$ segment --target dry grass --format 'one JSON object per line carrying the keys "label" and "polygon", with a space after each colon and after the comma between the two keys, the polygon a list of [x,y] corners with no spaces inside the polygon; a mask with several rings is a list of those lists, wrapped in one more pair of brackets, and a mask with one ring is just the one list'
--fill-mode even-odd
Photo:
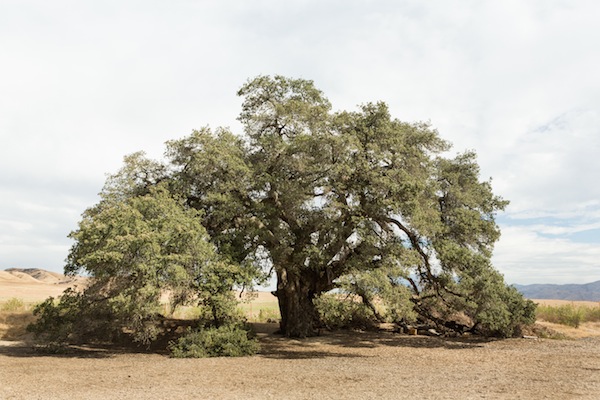
{"label": "dry grass", "polygon": [[580,302],[555,300],[535,300],[538,305],[536,312],[538,323],[543,324],[550,329],[559,330],[568,337],[573,337],[577,338],[582,337],[600,335],[598,328],[600,321],[600,303],[579,301]]}
{"label": "dry grass", "polygon": [[583,306],[595,308],[596,307],[600,307],[600,302],[584,301],[559,300],[549,299],[532,299],[532,301],[539,305],[552,306],[554,307],[559,306],[568,305],[579,306]]}
{"label": "dry grass", "polygon": [[33,275],[15,271],[10,272],[0,270],[0,302],[8,300],[12,298],[18,298],[27,303],[36,302],[40,302],[51,296],[56,297],[69,287],[77,286],[82,287],[88,282],[85,278],[68,278],[56,273],[40,270],[32,270]]}
{"label": "dry grass", "polygon": [[280,318],[279,308],[277,298],[269,292],[254,292],[243,295],[241,299],[246,301],[240,303],[238,307],[242,312],[248,321],[261,323],[278,321]]}
{"label": "dry grass", "polygon": [[578,339],[600,337],[600,322],[588,322],[580,324],[577,328],[561,324],[554,323],[545,321],[537,321],[537,324],[543,327],[547,328],[552,332],[557,332],[561,335],[566,339]]}
{"label": "dry grass", "polygon": [[29,324],[34,322],[36,319],[31,312],[19,312],[15,313],[0,313],[0,340],[12,341],[17,340],[22,340],[28,336],[26,328]]}
{"label": "dry grass", "polygon": [[16,298],[11,299],[0,302],[0,340],[5,340],[9,341],[14,340],[21,340],[27,336],[26,326],[35,321],[35,319],[32,313],[34,305],[33,303],[26,303],[20,299]]}

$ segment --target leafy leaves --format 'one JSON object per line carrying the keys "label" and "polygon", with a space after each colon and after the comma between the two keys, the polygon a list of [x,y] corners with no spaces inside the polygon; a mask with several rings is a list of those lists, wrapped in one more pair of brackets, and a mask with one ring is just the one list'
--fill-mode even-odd
{"label": "leafy leaves", "polygon": [[386,103],[366,103],[354,111],[332,112],[330,102],[311,80],[261,76],[244,83],[238,94],[243,98],[240,118],[246,136],[237,136],[227,129],[200,129],[181,139],[167,142],[166,163],[147,160],[141,152],[127,157],[123,169],[108,179],[100,202],[85,213],[78,229],[70,235],[75,240],[65,271],[74,274],[82,271],[94,277],[98,286],[93,296],[106,299],[109,312],[119,315],[122,325],[142,332],[155,311],[160,294],[168,290],[175,306],[193,299],[206,306],[215,321],[227,320],[232,302],[226,290],[262,279],[274,268],[277,276],[283,330],[288,335],[305,336],[315,333],[313,299],[335,287],[358,293],[369,309],[377,297],[385,299],[396,319],[424,319],[448,327],[457,326],[490,334],[507,335],[514,333],[517,325],[530,320],[533,312],[522,297],[504,284],[502,276],[491,266],[492,249],[500,234],[494,215],[508,204],[492,192],[490,181],[481,181],[474,151],[447,158],[450,145],[427,123],[408,123],[392,118]]}

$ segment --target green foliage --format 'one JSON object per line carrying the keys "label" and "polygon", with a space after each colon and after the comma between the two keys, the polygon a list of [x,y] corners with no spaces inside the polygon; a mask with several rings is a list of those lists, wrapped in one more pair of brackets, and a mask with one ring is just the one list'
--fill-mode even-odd
{"label": "green foliage", "polygon": [[18,298],[11,298],[0,303],[0,340],[21,340],[26,333],[26,327],[36,319],[31,312],[31,305]]}
{"label": "green foliage", "polygon": [[269,309],[261,308],[256,319],[256,322],[263,322],[261,323],[274,322],[280,320],[280,314],[278,309]]}
{"label": "green foliage", "polygon": [[411,323],[415,322],[417,318],[411,298],[412,295],[409,288],[402,283],[402,277],[405,272],[405,270],[398,266],[394,267],[382,267],[368,271],[356,271],[342,276],[339,280],[338,286],[344,292],[356,295],[366,307],[370,309],[374,316],[381,321],[400,323]]}
{"label": "green foliage", "polygon": [[600,307],[590,307],[582,305],[567,304],[559,306],[538,305],[536,314],[537,318],[545,321],[569,326],[577,328],[584,322],[600,322]]}
{"label": "green foliage", "polygon": [[[360,106],[357,112],[330,113],[330,104],[312,82],[275,77],[259,77],[246,84],[240,93],[244,98],[241,117],[251,144],[246,161],[258,186],[251,192],[260,194],[256,208],[251,204],[249,212],[260,221],[258,239],[270,255],[278,275],[280,296],[287,296],[285,289],[304,282],[306,292],[318,294],[338,286],[359,296],[378,319],[415,319],[415,315],[442,324],[468,319],[464,328],[501,336],[515,334],[518,325],[533,320],[531,306],[504,284],[490,264],[493,245],[500,233],[495,221],[495,213],[507,205],[506,201],[492,193],[490,182],[481,181],[475,153],[467,152],[448,159],[440,155],[450,147],[432,128],[422,123],[409,124],[393,119],[384,103],[371,103]],[[380,315],[374,300],[382,302],[387,315]],[[398,284],[406,281],[408,289]],[[288,322],[284,312],[283,326]]]}
{"label": "green foliage", "polygon": [[214,324],[229,323],[237,318],[235,309],[236,303],[231,290],[234,285],[247,282],[247,276],[236,266],[222,259],[209,241],[198,211],[186,207],[163,186],[148,187],[147,194],[131,197],[120,197],[109,191],[98,205],[86,211],[77,231],[70,235],[76,241],[69,254],[66,272],[72,275],[82,271],[90,275],[91,284],[82,292],[68,291],[61,296],[58,304],[52,298],[39,305],[35,311],[40,320],[29,329],[45,341],[56,342],[87,340],[116,341],[126,335],[141,343],[148,344],[158,339],[161,333],[161,294],[170,293],[171,308],[186,304],[196,304],[202,306],[205,316]]}
{"label": "green foliage", "polygon": [[376,318],[372,310],[367,307],[362,303],[350,297],[344,297],[334,294],[324,294],[314,300],[321,322],[329,329],[363,329],[372,328],[377,322]]}
{"label": "green foliage", "polygon": [[[115,342],[123,338],[125,326],[123,322],[123,315],[119,315],[118,311],[111,308],[109,301],[95,292],[100,288],[93,285],[83,293],[68,288],[57,300],[51,297],[36,306],[33,312],[38,318],[34,323],[28,326],[27,330],[33,333],[41,341],[49,345],[56,346],[87,341],[100,342],[104,343]],[[136,338],[141,341],[150,334],[151,326],[136,332]]]}
{"label": "green foliage", "polygon": [[491,264],[492,249],[501,234],[494,217],[509,203],[493,193],[490,181],[481,181],[475,153],[468,152],[446,157],[450,145],[427,123],[408,123],[392,118],[386,103],[366,103],[354,111],[332,112],[330,102],[311,80],[261,76],[244,83],[238,94],[243,98],[240,119],[246,136],[235,135],[227,129],[201,129],[184,138],[167,142],[166,163],[147,160],[141,152],[127,157],[122,171],[108,179],[100,203],[86,212],[78,230],[70,235],[75,241],[65,270],[70,273],[85,271],[100,285],[94,297],[105,297],[103,306],[121,328],[139,333],[141,341],[152,340],[155,334],[151,329],[160,293],[169,290],[173,307],[196,300],[206,310],[217,325],[229,322],[233,302],[225,289],[266,279],[266,271],[275,270],[282,328],[286,335],[303,337],[316,334],[314,298],[339,286],[358,295],[376,319],[425,320],[450,329],[473,330],[487,335],[508,336],[516,334],[520,325],[532,322],[534,307],[507,285]]}
{"label": "green foliage", "polygon": [[600,304],[597,305],[599,306],[594,307],[590,307],[585,310],[584,322],[600,322]]}
{"label": "green foliage", "polygon": [[249,332],[237,325],[233,324],[219,326],[218,328],[210,327],[188,332],[176,341],[170,342],[169,347],[172,357],[179,358],[190,358],[219,357],[223,356],[232,357],[246,356],[255,354],[259,349],[258,341],[254,338],[249,338]]}
{"label": "green foliage", "polygon": [[73,320],[67,316],[68,312],[66,304],[63,304],[62,307],[56,306],[54,297],[50,297],[35,307],[32,313],[39,318],[35,323],[28,326],[26,330],[33,333],[38,337],[42,337],[45,342],[64,342],[69,336],[72,330]]}
{"label": "green foliage", "polygon": [[[461,299],[455,300],[455,304],[459,305],[458,310],[463,312],[472,319],[473,325],[471,329],[486,336],[509,337],[520,335],[520,330],[522,326],[534,324],[535,320],[535,303],[526,299],[513,287],[505,284],[502,276],[486,261],[480,263],[475,266],[460,272],[460,279],[456,284],[452,285],[453,293],[464,293]],[[447,297],[456,297],[454,294]]]}
{"label": "green foliage", "polygon": [[485,297],[477,298],[473,302],[478,302],[476,310],[473,314],[474,321],[478,332],[488,336],[510,337],[519,336],[521,327],[535,323],[535,313],[536,305],[530,300],[524,299],[522,295],[513,287],[508,287],[499,281],[495,287],[490,288],[490,292]]}
{"label": "green foliage", "polygon": [[0,305],[0,311],[5,312],[15,312],[24,310],[25,307],[25,303],[21,299],[13,297],[4,302]]}

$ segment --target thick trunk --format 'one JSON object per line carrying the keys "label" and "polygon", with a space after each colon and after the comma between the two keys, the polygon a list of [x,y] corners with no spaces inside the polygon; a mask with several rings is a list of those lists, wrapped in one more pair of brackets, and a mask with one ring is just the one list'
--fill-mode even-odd
{"label": "thick trunk", "polygon": [[279,269],[277,272],[278,283],[277,284],[277,295],[280,309],[281,317],[280,329],[283,334],[289,337],[298,337],[300,338],[318,335],[317,325],[318,321],[318,315],[313,300],[316,295],[314,277],[290,273],[284,269]]}

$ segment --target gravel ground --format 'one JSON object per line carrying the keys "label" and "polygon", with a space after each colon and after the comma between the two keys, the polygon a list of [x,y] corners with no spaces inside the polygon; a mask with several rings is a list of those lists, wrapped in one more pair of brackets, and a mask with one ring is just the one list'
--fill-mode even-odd
{"label": "gravel ground", "polygon": [[20,342],[0,342],[0,399],[317,399],[600,399],[600,337],[575,340],[547,340],[515,339],[499,341],[455,340],[387,333],[337,332],[303,340],[292,340],[266,333],[261,334],[262,351],[258,356],[244,358],[172,359],[162,355],[98,349],[81,349],[69,354],[53,356],[39,354]]}

